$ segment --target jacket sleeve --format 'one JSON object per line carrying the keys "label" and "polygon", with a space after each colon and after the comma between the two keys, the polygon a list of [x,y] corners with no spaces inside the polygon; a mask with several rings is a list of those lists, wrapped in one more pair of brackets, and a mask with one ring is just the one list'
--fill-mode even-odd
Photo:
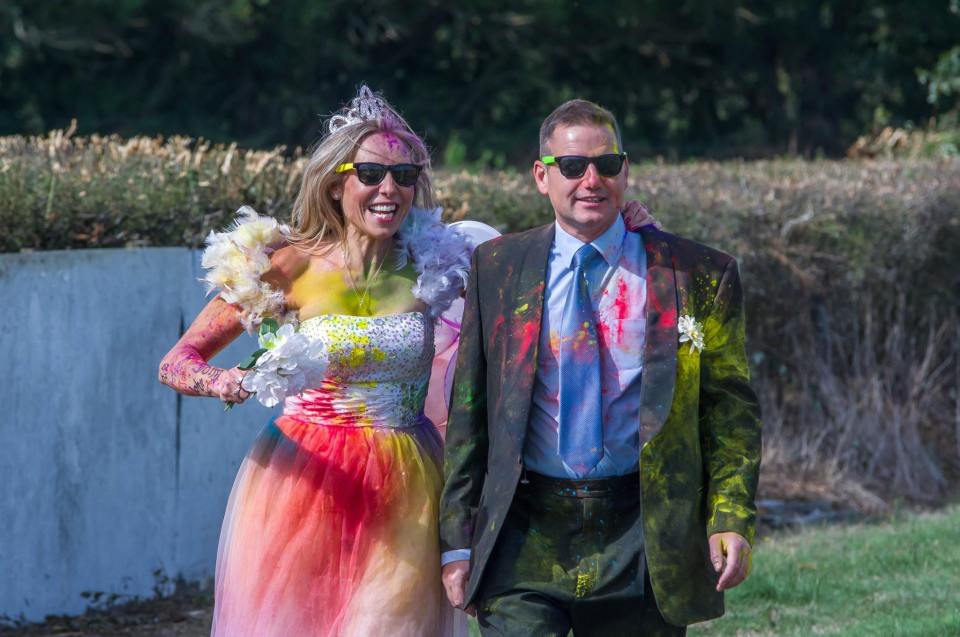
{"label": "jacket sleeve", "polygon": [[488,444],[487,421],[486,361],[479,301],[479,282],[481,275],[478,256],[481,251],[479,247],[473,254],[461,329],[459,350],[453,384],[450,414],[447,427],[444,457],[444,474],[445,484],[440,501],[440,543],[442,552],[471,547],[474,520],[486,472]]}
{"label": "jacket sleeve", "polygon": [[755,496],[758,482],[761,453],[760,415],[757,397],[749,384],[749,372],[745,348],[745,319],[743,305],[743,294],[736,261],[731,258],[724,270],[712,308],[704,323],[704,348],[701,355],[700,429],[707,483],[707,534],[734,531],[753,543],[756,519]]}

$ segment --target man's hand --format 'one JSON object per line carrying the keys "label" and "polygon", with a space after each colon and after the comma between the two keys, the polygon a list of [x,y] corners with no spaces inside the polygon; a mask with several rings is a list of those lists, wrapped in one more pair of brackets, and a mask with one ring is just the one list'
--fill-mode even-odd
{"label": "man's hand", "polygon": [[751,546],[744,537],[734,532],[724,532],[711,535],[709,539],[710,558],[716,572],[722,573],[715,589],[719,592],[736,587],[749,575],[752,564],[752,555]]}
{"label": "man's hand", "polygon": [[457,608],[461,608],[468,614],[472,616],[476,616],[476,612],[473,606],[463,607],[465,600],[465,591],[470,572],[469,565],[469,560],[459,560],[448,563],[442,567],[442,579],[448,600],[453,607]]}

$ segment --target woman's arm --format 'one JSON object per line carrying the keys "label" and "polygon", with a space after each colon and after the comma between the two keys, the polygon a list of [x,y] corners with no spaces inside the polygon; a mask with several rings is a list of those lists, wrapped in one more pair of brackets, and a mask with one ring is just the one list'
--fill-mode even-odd
{"label": "woman's arm", "polygon": [[245,372],[237,368],[225,369],[210,365],[207,361],[229,344],[243,331],[238,308],[226,302],[217,296],[208,303],[179,340],[160,362],[159,381],[184,395],[216,397],[228,403],[240,403],[250,395],[239,386]]}

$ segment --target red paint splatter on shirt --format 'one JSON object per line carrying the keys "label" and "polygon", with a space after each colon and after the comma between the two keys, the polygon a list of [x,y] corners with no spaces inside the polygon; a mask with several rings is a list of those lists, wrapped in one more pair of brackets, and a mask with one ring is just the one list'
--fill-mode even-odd
{"label": "red paint splatter on shirt", "polygon": [[624,326],[623,321],[629,318],[630,304],[630,294],[627,282],[623,277],[617,278],[617,294],[612,305],[613,314],[613,318],[617,320],[617,332],[615,338],[615,345],[622,345],[624,336]]}
{"label": "red paint splatter on shirt", "polygon": [[629,290],[627,282],[622,276],[617,281],[617,295],[612,306],[614,318],[621,320],[629,318]]}

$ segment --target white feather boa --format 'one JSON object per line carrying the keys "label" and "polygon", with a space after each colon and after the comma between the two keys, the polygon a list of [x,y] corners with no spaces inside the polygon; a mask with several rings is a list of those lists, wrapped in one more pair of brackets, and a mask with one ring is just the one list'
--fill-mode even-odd
{"label": "white feather boa", "polygon": [[413,207],[399,230],[396,238],[398,260],[397,269],[404,267],[410,257],[419,276],[412,289],[413,294],[428,306],[430,317],[436,319],[458,297],[466,286],[470,263],[471,249],[465,237],[442,222],[440,207],[430,210]]}
{"label": "white feather boa", "polygon": [[273,318],[282,323],[294,321],[296,316],[286,311],[283,293],[260,279],[271,267],[269,256],[275,248],[285,243],[289,229],[274,218],[259,215],[251,207],[245,206],[238,209],[238,217],[230,228],[222,232],[212,232],[208,235],[201,263],[208,271],[204,278],[208,294],[217,289],[224,300],[239,307],[241,311],[241,322],[247,331],[253,333],[264,318]]}
{"label": "white feather boa", "polygon": [[[288,240],[289,228],[271,217],[258,215],[252,208],[245,206],[238,210],[238,218],[231,227],[222,232],[211,232],[207,238],[201,265],[208,270],[204,278],[208,294],[217,290],[225,301],[238,306],[241,312],[241,321],[246,331],[254,333],[264,318],[273,318],[282,324],[297,322],[295,312],[286,311],[283,293],[260,279],[270,268],[270,254]],[[396,237],[397,269],[404,267],[411,258],[418,277],[412,289],[413,295],[427,305],[430,317],[436,319],[460,295],[466,284],[470,261],[470,248],[465,238],[440,220],[440,209],[411,208]]]}

